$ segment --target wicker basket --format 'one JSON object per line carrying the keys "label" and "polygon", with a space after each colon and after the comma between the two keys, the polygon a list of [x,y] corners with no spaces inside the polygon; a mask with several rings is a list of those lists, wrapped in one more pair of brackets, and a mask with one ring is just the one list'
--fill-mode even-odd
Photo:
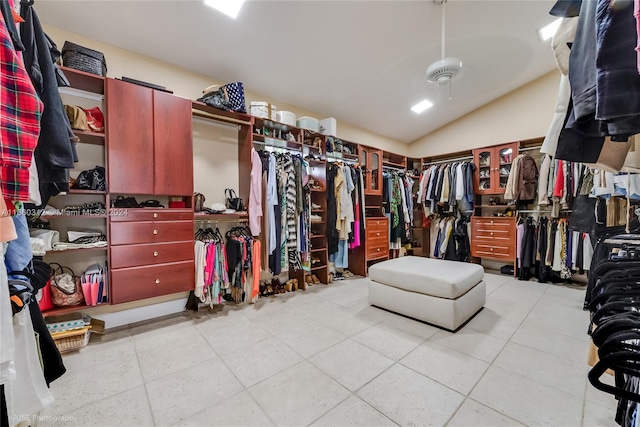
{"label": "wicker basket", "polygon": [[84,47],[68,41],[65,41],[62,51],[63,62],[65,66],[97,75],[106,76],[107,72],[107,66],[104,54],[98,51]]}
{"label": "wicker basket", "polygon": [[51,335],[58,349],[62,353],[69,352],[78,350],[88,344],[90,335],[90,330],[91,326],[87,326],[81,329],[52,333]]}

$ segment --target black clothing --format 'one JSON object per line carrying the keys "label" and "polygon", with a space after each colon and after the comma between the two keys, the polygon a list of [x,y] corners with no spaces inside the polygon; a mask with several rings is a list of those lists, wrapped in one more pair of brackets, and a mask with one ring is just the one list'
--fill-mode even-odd
{"label": "black clothing", "polygon": [[[338,252],[339,238],[339,234],[336,228],[337,218],[337,204],[334,191],[326,191],[327,201],[327,232],[328,254],[331,255]],[[331,164],[327,167],[326,178],[327,180],[326,189],[335,189],[335,178],[337,175],[338,169],[336,165]]]}
{"label": "black clothing", "polygon": [[73,168],[77,157],[75,146],[71,143],[74,138],[58,89],[57,77],[52,54],[54,50],[42,28],[33,6],[33,2],[23,2],[21,8],[21,15],[25,21],[20,28],[21,39],[25,47],[23,54],[25,67],[40,98],[44,105],[44,109],[41,120],[41,132],[35,152],[35,156],[39,179],[42,204],[46,205],[50,197],[60,192],[69,190],[68,178],[69,169]]}

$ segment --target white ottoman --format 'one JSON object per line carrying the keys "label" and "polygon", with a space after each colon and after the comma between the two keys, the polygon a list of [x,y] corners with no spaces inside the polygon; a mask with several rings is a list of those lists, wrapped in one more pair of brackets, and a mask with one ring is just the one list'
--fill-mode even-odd
{"label": "white ottoman", "polygon": [[452,331],[456,330],[481,309],[486,301],[486,285],[484,281],[484,270],[481,265],[411,256],[406,256],[378,263],[369,268],[369,304],[433,324]]}

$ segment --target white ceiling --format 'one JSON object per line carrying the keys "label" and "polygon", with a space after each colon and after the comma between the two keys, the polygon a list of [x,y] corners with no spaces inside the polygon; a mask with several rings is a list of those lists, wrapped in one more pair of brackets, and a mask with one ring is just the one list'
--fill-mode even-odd
{"label": "white ceiling", "polygon": [[[426,66],[440,58],[441,28],[441,6],[430,0],[400,1],[248,1],[235,21],[206,6],[200,1],[37,1],[36,8],[42,21],[104,42],[181,66],[224,81],[242,81],[251,91],[328,116],[332,116],[388,137],[408,143],[552,70],[554,63],[549,42],[541,42],[536,30],[554,20],[548,13],[554,0],[450,0],[447,5],[447,55],[463,59],[463,74],[453,82],[453,99],[448,101],[448,88],[428,84],[425,75]],[[409,108],[426,97],[436,105],[419,116]]]}

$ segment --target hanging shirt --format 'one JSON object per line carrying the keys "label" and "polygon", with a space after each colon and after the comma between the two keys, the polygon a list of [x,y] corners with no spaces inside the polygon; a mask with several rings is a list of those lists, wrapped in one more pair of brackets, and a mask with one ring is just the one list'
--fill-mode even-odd
{"label": "hanging shirt", "polygon": [[276,165],[276,158],[272,152],[269,157],[269,166],[267,182],[267,215],[269,230],[269,236],[268,253],[272,253],[278,246],[276,231],[276,223],[274,206],[279,205],[277,186]]}
{"label": "hanging shirt", "polygon": [[463,199],[465,195],[465,183],[463,171],[463,164],[461,163],[456,166],[456,176],[457,174],[456,182],[455,199],[459,201]]}
{"label": "hanging shirt", "polygon": [[21,58],[14,49],[12,40],[6,26],[3,22],[0,26],[0,45],[2,61],[0,68],[0,100],[2,107],[2,114],[0,114],[0,187],[6,198],[13,200],[29,201],[29,183],[30,175],[29,170],[40,133],[40,123],[44,107],[38,96]]}
{"label": "hanging shirt", "polygon": [[250,195],[248,205],[249,226],[253,236],[258,236],[261,232],[261,220],[263,215],[262,204],[262,162],[260,157],[255,148],[251,148],[251,161],[252,165],[250,177]]}

